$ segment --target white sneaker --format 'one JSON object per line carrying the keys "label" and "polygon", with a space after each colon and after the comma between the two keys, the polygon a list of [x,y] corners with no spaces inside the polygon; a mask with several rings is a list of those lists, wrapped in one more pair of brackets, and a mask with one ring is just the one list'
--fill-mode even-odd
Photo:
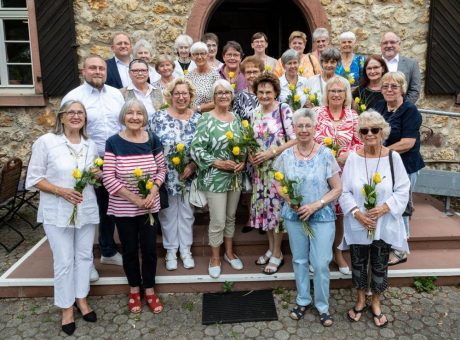
{"label": "white sneaker", "polygon": [[165,258],[166,264],[166,269],[169,271],[176,270],[177,268],[177,260],[176,251],[170,251],[168,250]]}
{"label": "white sneaker", "polygon": [[183,265],[185,269],[191,269],[195,267],[195,263],[191,253],[189,251],[188,253],[182,254],[181,253],[181,258],[183,262]]}
{"label": "white sneaker", "polygon": [[107,257],[101,256],[101,261],[100,259],[101,264],[111,265],[115,265],[122,266],[123,264],[123,262],[121,254],[117,252],[116,254],[110,257]]}
{"label": "white sneaker", "polygon": [[91,269],[90,278],[90,282],[95,282],[99,280],[99,274],[94,265],[95,264],[92,264]]}

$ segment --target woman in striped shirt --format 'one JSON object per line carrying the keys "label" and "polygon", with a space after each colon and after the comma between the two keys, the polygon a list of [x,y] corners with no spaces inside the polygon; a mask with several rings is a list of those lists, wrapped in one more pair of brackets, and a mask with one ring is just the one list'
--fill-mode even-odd
{"label": "woman in striped shirt", "polygon": [[[148,306],[153,313],[161,313],[163,306],[154,291],[157,258],[156,253],[157,214],[160,208],[159,189],[165,178],[166,172],[166,167],[160,141],[156,135],[147,133],[144,128],[148,122],[147,113],[144,105],[138,99],[130,99],[124,104],[119,117],[120,123],[127,128],[123,131],[109,138],[106,143],[104,170],[103,178],[105,186],[110,194],[107,214],[114,217],[123,250],[123,266],[130,288],[128,305],[130,312],[139,313],[142,308],[140,293],[141,283],[145,291],[145,298]],[[150,180],[146,186],[150,190],[146,197],[139,192],[138,183],[135,173],[142,178]],[[139,243],[142,256],[142,269],[139,262]],[[151,223],[149,214],[152,214],[155,222]]]}

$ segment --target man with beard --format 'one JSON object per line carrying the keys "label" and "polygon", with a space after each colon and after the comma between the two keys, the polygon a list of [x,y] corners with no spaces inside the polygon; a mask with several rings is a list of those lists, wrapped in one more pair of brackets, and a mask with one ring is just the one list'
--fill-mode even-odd
{"label": "man with beard", "polygon": [[382,56],[386,63],[389,71],[390,72],[400,71],[404,73],[407,83],[407,90],[405,98],[412,103],[415,104],[419,98],[420,90],[420,73],[419,66],[416,60],[399,55],[401,40],[394,32],[387,32],[383,34],[381,41],[381,48]]}
{"label": "man with beard", "polygon": [[[124,99],[119,90],[105,84],[107,76],[107,68],[106,63],[100,56],[90,56],[85,59],[82,72],[84,79],[84,83],[71,91],[62,99],[61,106],[69,100],[77,100],[83,103],[87,112],[87,134],[96,144],[98,153],[100,157],[104,156],[106,140],[113,135],[118,133],[121,129],[119,121],[119,114],[124,103]],[[95,189],[99,208],[100,221],[99,228],[99,244],[101,252],[101,264],[107,264],[118,265],[122,266],[122,256],[117,252],[113,235],[115,225],[111,218],[107,216],[108,200],[108,193],[104,186]],[[90,280],[95,281],[99,278],[97,272],[93,266]]]}
{"label": "man with beard", "polygon": [[107,66],[107,75],[106,84],[114,87],[118,89],[128,86],[131,82],[129,75],[129,64],[131,60],[132,47],[130,38],[128,34],[123,32],[118,32],[113,35],[112,44],[111,48],[114,55],[114,57],[110,59],[106,60]]}

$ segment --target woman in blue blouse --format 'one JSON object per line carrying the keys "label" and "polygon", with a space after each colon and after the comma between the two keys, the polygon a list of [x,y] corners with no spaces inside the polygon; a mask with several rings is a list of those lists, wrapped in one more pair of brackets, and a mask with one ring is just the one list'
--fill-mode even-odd
{"label": "woman in blue blouse", "polygon": [[[155,113],[149,123],[149,127],[159,138],[164,148],[164,153],[168,171],[168,178],[166,183],[169,207],[160,211],[159,216],[162,228],[163,245],[167,252],[166,257],[166,270],[177,270],[177,251],[180,250],[180,257],[186,269],[194,268],[195,264],[192,256],[191,249],[193,238],[192,228],[194,221],[193,208],[189,202],[189,193],[191,181],[191,176],[195,173],[196,165],[191,159],[190,154],[191,143],[196,129],[198,120],[201,116],[198,112],[194,112],[190,107],[195,95],[195,88],[189,79],[177,78],[167,85],[164,96],[169,106],[168,108]],[[177,150],[178,144],[183,144],[183,152],[185,156],[182,161],[186,165],[180,174],[172,163],[172,159]]]}
{"label": "woman in blue blouse", "polygon": [[[310,292],[309,263],[315,268],[313,281],[314,285],[314,304],[320,315],[320,321],[323,326],[328,327],[332,325],[333,321],[329,313],[329,264],[332,259],[332,247],[335,231],[335,212],[332,204],[341,193],[341,183],[339,175],[340,168],[330,150],[326,146],[315,143],[314,138],[316,124],[315,113],[308,109],[298,109],[293,116],[294,129],[298,143],[282,152],[274,165],[275,170],[283,173],[285,179],[297,181],[295,192],[303,197],[301,206],[291,206],[289,196],[284,193],[281,184],[277,182],[277,191],[285,200],[280,214],[284,219],[286,228],[288,232],[290,245],[293,256],[293,266],[295,275],[297,291],[296,306],[290,313],[290,317],[295,320],[301,319],[308,309],[312,307]],[[314,236],[310,238],[305,232],[304,227],[306,221],[312,229]]]}
{"label": "woman in blue blouse", "polygon": [[336,67],[336,74],[341,76],[345,78],[349,81],[352,88],[358,87],[360,78],[362,76],[364,67],[365,57],[354,53],[354,50],[356,46],[356,35],[352,32],[344,32],[339,36],[341,56],[341,60],[340,64]]}

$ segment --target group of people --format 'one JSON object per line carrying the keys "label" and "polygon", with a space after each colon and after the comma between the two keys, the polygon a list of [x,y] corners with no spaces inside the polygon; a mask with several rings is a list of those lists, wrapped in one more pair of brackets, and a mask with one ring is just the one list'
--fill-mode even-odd
{"label": "group of people", "polygon": [[[175,42],[177,58],[162,54],[154,59],[152,45],[142,38],[133,45],[129,35],[121,32],[114,34],[112,46],[114,57],[106,61],[97,55],[84,59],[82,74],[85,82],[64,97],[56,119],[54,131],[41,136],[33,145],[26,186],[40,190],[38,221],[43,223],[53,253],[55,285],[55,304],[62,309],[62,330],[69,335],[75,331],[74,305],[86,321],[95,322],[98,318],[87,302],[90,280],[98,280],[98,274],[93,264],[93,241],[98,223],[102,265],[122,265],[129,284],[128,307],[131,313],[142,312],[142,297],[152,313],[160,313],[164,308],[154,289],[157,262],[156,245],[157,230],[161,229],[167,271],[178,269],[178,257],[186,270],[196,267],[192,252],[194,211],[190,196],[201,194],[206,198],[210,219],[208,233],[211,250],[208,271],[212,279],[221,276],[221,244],[225,245],[222,258],[236,271],[245,266],[234,250],[235,216],[242,195],[250,202],[249,217],[245,230],[259,229],[267,234],[267,251],[255,260],[267,276],[276,273],[284,263],[281,245],[284,233],[288,233],[298,295],[290,316],[298,321],[312,305],[309,276],[313,272],[314,302],[323,326],[332,326],[333,320],[329,312],[329,263],[334,260],[342,274],[351,276],[359,298],[347,314],[349,321],[358,321],[365,309],[370,308],[376,326],[383,327],[389,322],[380,309],[380,294],[386,289],[388,265],[405,261],[408,252],[409,218],[403,218],[418,171],[424,166],[420,153],[420,135],[421,115],[414,104],[420,91],[418,66],[414,60],[399,55],[400,38],[392,32],[384,33],[381,42],[382,54],[365,57],[355,54],[356,37],[351,31],[339,35],[340,49],[329,46],[329,32],[322,27],[313,32],[314,51],[304,54],[307,38],[303,32],[292,32],[288,48],[278,60],[265,55],[269,37],[258,31],[250,41],[255,54],[244,58],[240,43],[228,41],[222,49],[223,63],[216,58],[219,42],[215,34],[207,33],[197,42],[187,35],[180,35]],[[113,234],[116,225],[123,253],[117,252]],[[350,249],[352,271],[341,252]],[[366,305],[366,289],[372,290],[372,304]]]}

